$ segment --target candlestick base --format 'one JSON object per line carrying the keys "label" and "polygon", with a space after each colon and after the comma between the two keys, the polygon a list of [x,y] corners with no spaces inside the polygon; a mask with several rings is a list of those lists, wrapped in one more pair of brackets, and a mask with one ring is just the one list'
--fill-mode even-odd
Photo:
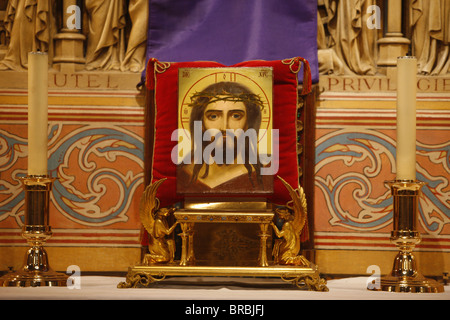
{"label": "candlestick base", "polygon": [[19,271],[9,273],[0,278],[0,286],[6,287],[10,287],[14,286],[19,287],[58,286],[66,286],[67,284],[68,275],[55,272],[49,265],[47,253],[43,246],[47,239],[51,237],[52,234],[50,226],[29,226],[23,226],[22,235],[30,245],[30,248],[26,252],[23,265]]}
{"label": "candlestick base", "polygon": [[418,274],[414,277],[406,277],[390,276],[382,277],[380,283],[380,287],[379,291],[398,292],[421,293],[440,293],[445,291],[443,285],[432,279],[426,278],[420,274]]}
{"label": "candlestick base", "polygon": [[421,240],[420,233],[416,231],[416,224],[418,208],[418,199],[421,187],[426,183],[415,181],[396,180],[387,183],[390,185],[393,197],[394,229],[391,233],[390,241],[400,250],[395,258],[391,274],[387,276],[381,277],[379,286],[368,285],[368,290],[380,291],[422,293],[435,293],[444,292],[444,286],[432,279],[425,278],[418,270],[417,262],[413,253],[414,248]]}
{"label": "candlestick base", "polygon": [[[29,266],[22,267],[22,270],[15,272],[8,273],[0,278],[0,286],[5,287],[40,287],[49,286],[53,287],[60,286],[67,286],[68,275],[67,275],[53,271],[49,266],[48,267],[48,261],[46,265],[42,265],[43,269],[39,270],[28,269]],[[42,248],[30,248],[25,257],[38,257],[47,259],[46,250]]]}
{"label": "candlestick base", "polygon": [[47,176],[29,176],[22,179],[25,191],[25,224],[22,229],[22,237],[25,238],[30,247],[26,252],[23,265],[19,271],[8,273],[0,278],[0,286],[6,287],[10,287],[14,286],[19,287],[58,286],[66,286],[69,276],[65,274],[55,272],[49,265],[47,252],[44,248],[44,244],[52,235],[51,227],[48,225],[49,205],[49,196],[54,179]]}
{"label": "candlestick base", "polygon": [[399,248],[399,251],[395,258],[392,270],[390,275],[381,278],[379,290],[383,291],[398,292],[425,293],[435,293],[444,292],[444,287],[436,281],[432,279],[425,278],[419,271],[415,256],[412,252],[416,244],[420,243],[421,239],[419,232],[392,231],[390,240]]}

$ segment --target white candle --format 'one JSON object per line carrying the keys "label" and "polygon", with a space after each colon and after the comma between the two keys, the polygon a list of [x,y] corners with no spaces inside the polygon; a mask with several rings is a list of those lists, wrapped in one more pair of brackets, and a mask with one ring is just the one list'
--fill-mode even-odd
{"label": "white candle", "polygon": [[47,131],[48,127],[48,54],[39,52],[30,52],[28,55],[28,175],[47,175],[48,145]]}
{"label": "white candle", "polygon": [[396,163],[397,171],[396,180],[416,180],[416,99],[417,77],[417,61],[415,57],[406,56],[397,58],[397,140]]}

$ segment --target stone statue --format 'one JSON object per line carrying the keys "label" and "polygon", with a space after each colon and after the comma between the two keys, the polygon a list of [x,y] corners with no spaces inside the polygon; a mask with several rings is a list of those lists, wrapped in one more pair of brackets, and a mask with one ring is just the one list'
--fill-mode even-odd
{"label": "stone statue", "polygon": [[49,56],[49,61],[52,61],[53,51],[53,40],[52,36],[57,32],[54,14],[55,8],[55,2],[52,0],[42,0],[38,1],[24,0],[9,0],[6,10],[6,16],[4,22],[8,37],[10,39],[8,48],[5,57],[0,63],[0,70],[6,70],[25,71],[28,67],[28,53],[32,51],[37,51],[48,52]]}
{"label": "stone statue", "polygon": [[450,0],[413,0],[411,4],[411,9],[410,13],[411,17],[410,21],[412,32],[413,54],[418,58],[418,72],[427,75],[437,75],[450,73]]}
{"label": "stone statue", "polygon": [[148,20],[148,0],[129,0],[128,11],[131,22],[131,30],[128,39],[127,47],[124,59],[122,62],[121,71],[141,72],[145,68],[146,56],[146,47]]}
{"label": "stone statue", "polygon": [[126,24],[125,15],[124,0],[109,1],[97,0],[85,0],[85,6],[87,17],[87,28],[84,32],[87,38],[86,53],[86,70],[120,70],[121,62],[123,60],[124,46],[124,29]]}
{"label": "stone statue", "polygon": [[319,69],[322,74],[329,73],[333,73],[337,75],[349,74],[368,75],[374,75],[376,71],[375,55],[376,45],[376,29],[369,29],[366,24],[366,12],[369,5],[375,4],[375,0],[318,0],[319,10],[318,24],[322,24],[318,30]]}
{"label": "stone statue", "polygon": [[323,18],[318,11],[317,24],[317,40],[318,50],[319,72],[321,74],[333,74],[340,75],[345,74],[345,68],[344,64],[341,60],[337,55],[333,48],[328,47],[327,37],[324,24],[328,23],[327,22],[327,17]]}

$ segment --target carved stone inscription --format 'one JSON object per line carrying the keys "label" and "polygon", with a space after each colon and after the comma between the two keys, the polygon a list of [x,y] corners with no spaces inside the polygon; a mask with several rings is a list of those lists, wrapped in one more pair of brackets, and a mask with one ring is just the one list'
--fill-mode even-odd
{"label": "carved stone inscription", "polygon": [[77,89],[81,88],[90,89],[118,89],[120,81],[116,79],[110,74],[78,73],[69,74],[61,73],[55,73],[50,76],[50,80],[49,87],[66,88],[72,88]]}
{"label": "carved stone inscription", "polygon": [[[141,75],[136,73],[118,72],[80,72],[70,73],[54,72],[50,71],[48,78],[48,88],[51,90],[113,90],[130,90],[134,91],[141,80]],[[3,71],[5,72],[0,72],[0,88],[27,89],[27,72]]]}
{"label": "carved stone inscription", "polygon": [[[385,76],[330,76],[322,75],[319,82],[321,91],[346,92],[396,92],[397,88],[397,80],[389,78]],[[450,93],[450,76],[435,76],[431,77],[423,76],[418,76],[417,81],[417,91],[427,93]]]}

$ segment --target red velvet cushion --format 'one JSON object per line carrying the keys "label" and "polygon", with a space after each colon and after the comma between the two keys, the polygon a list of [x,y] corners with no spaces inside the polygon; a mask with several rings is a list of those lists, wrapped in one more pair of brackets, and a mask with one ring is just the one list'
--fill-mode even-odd
{"label": "red velvet cushion", "polygon": [[[297,131],[296,126],[297,113],[298,75],[303,63],[303,90],[307,93],[310,89],[311,83],[309,65],[305,59],[297,57],[291,59],[272,61],[265,61],[259,60],[243,62],[232,66],[226,66],[216,62],[205,61],[191,62],[161,62],[155,59],[150,59],[148,63],[146,79],[147,88],[154,91],[156,114],[155,124],[153,154],[153,161],[151,171],[151,181],[167,178],[160,186],[157,194],[162,206],[169,206],[183,199],[176,195],[176,166],[171,159],[171,151],[177,145],[177,141],[171,141],[172,132],[177,129],[178,99],[178,68],[207,67],[272,67],[274,80],[273,97],[273,129],[279,129],[279,168],[277,174],[289,183],[295,189],[298,185],[298,162],[296,146]],[[284,204],[291,199],[286,189],[275,175],[274,180],[274,192],[270,195],[262,196],[276,204]]]}

